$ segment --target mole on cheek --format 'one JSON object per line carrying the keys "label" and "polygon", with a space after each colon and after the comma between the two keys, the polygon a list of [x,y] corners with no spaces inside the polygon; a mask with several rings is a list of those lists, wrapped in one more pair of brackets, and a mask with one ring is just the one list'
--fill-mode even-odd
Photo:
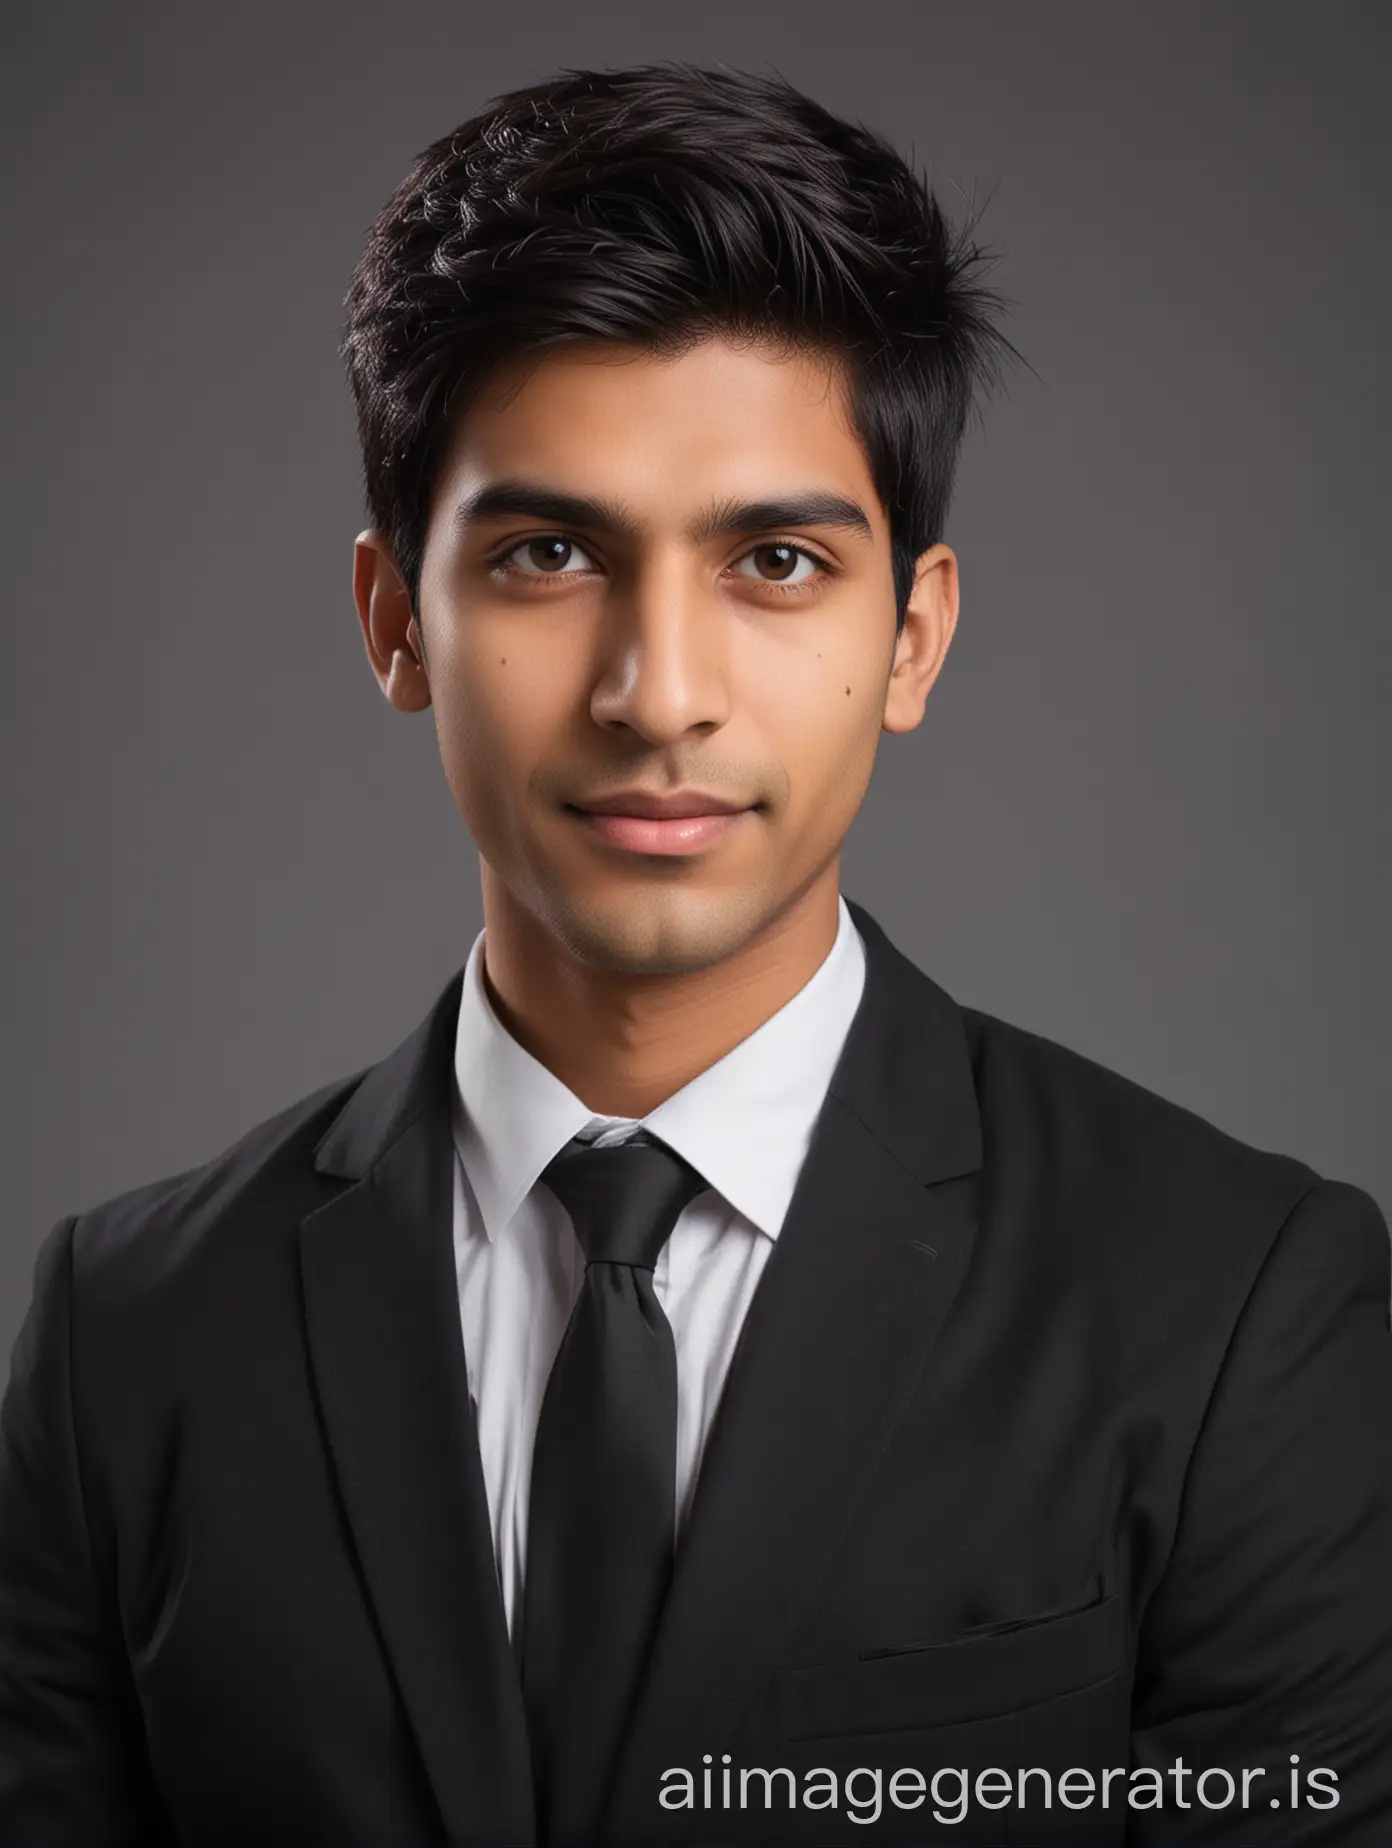
{"label": "mole on cheek", "polygon": [[845,688],[845,692],[848,697],[851,693],[851,689],[848,684]]}

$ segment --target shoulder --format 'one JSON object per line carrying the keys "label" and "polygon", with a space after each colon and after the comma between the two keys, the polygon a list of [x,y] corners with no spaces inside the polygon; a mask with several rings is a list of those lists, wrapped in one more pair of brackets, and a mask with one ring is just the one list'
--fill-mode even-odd
{"label": "shoulder", "polygon": [[310,1093],[253,1126],[209,1161],[107,1199],[52,1230],[49,1241],[70,1246],[73,1316],[94,1328],[176,1332],[183,1346],[193,1338],[186,1330],[226,1325],[240,1304],[239,1326],[274,1302],[286,1306],[298,1300],[299,1231],[306,1218],[341,1194],[347,1182],[366,1176],[380,1152],[423,1111],[445,1106],[462,972],[456,972],[406,1039],[385,1057]]}
{"label": "shoulder", "polygon": [[962,1009],[986,1141],[1009,1138],[1014,1157],[1030,1156],[1058,1171],[1181,1191],[1231,1187],[1269,1192],[1273,1198],[1296,1197],[1321,1179],[1311,1166],[1294,1155],[1262,1148],[1230,1133],[1185,1105],[1063,1044],[973,1008]]}
{"label": "shoulder", "polygon": [[315,1170],[315,1149],[371,1067],[323,1086],[251,1127],[212,1158],[192,1168],[128,1189],[66,1219],[50,1236],[51,1241],[70,1227],[74,1299],[99,1300],[108,1306],[153,1301],[180,1277],[196,1275],[201,1267],[219,1260],[250,1262],[298,1228],[299,1220],[342,1188]]}
{"label": "shoulder", "polygon": [[1213,1378],[1248,1305],[1257,1300],[1285,1326],[1309,1328],[1333,1315],[1332,1305],[1364,1304],[1385,1329],[1392,1272],[1387,1225],[1376,1201],[1360,1187],[1323,1176],[1304,1160],[1246,1142],[1178,1103],[1078,1052],[977,1010],[962,1008],[982,1125],[980,1278],[987,1290],[1019,1297],[1031,1317],[1041,1302],[1073,1304],[1079,1328],[1108,1329],[1106,1348],[1125,1352],[1127,1368],[1165,1373],[1180,1364],[1199,1382]]}
{"label": "shoulder", "polygon": [[1338,1266],[1385,1267],[1386,1228],[1377,1205],[1361,1188],[1324,1177],[1304,1159],[1243,1140],[1179,1103],[1072,1049],[978,1010],[962,1008],[983,1128],[983,1183],[987,1203],[1001,1223],[1029,1223],[1040,1258],[1084,1266],[1103,1288],[1124,1286],[1161,1303],[1213,1290],[1219,1300],[1243,1296],[1288,1226],[1296,1239],[1315,1238]]}

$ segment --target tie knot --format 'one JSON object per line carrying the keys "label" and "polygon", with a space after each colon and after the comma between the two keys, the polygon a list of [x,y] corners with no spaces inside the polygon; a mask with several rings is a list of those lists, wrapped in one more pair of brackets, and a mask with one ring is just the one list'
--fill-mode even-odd
{"label": "tie knot", "polygon": [[614,1263],[651,1271],[684,1206],[706,1187],[702,1175],[673,1150],[654,1140],[637,1138],[607,1146],[593,1146],[573,1138],[545,1168],[541,1177],[568,1210],[587,1263]]}

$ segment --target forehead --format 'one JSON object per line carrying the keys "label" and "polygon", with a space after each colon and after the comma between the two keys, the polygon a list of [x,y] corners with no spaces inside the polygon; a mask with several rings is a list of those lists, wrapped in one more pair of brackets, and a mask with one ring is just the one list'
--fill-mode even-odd
{"label": "forehead", "polygon": [[851,422],[844,373],[835,360],[712,336],[673,357],[605,343],[578,343],[512,361],[493,375],[461,417],[442,470],[441,487],[454,497],[494,478],[522,475],[568,491],[611,494],[659,519],[665,509],[676,515],[717,493],[760,497],[789,486],[826,488],[857,498],[876,521],[883,520],[865,454]]}

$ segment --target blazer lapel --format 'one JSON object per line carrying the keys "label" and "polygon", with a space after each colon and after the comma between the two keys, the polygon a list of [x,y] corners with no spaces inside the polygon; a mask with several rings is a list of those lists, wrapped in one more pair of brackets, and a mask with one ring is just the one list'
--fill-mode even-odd
{"label": "blazer lapel", "polygon": [[354,1183],[301,1223],[300,1252],[311,1363],[329,1449],[369,1598],[451,1842],[530,1844],[534,1835],[525,1722],[496,1573],[484,1482],[472,1420],[460,1326],[452,1241],[452,1152],[449,1106],[450,1047],[458,1012],[461,979],[455,977],[422,1026],[395,1054],[369,1071],[315,1152],[318,1169]]}
{"label": "blazer lapel", "polygon": [[[764,1684],[805,1601],[851,1521],[921,1375],[966,1271],[975,1232],[981,1134],[965,1028],[951,997],[897,952],[867,913],[850,906],[867,948],[866,988],[823,1107],[785,1223],[751,1306],[710,1440],[644,1690],[613,1787],[605,1839],[623,1843],[651,1841],[662,1769],[700,1766],[702,1753],[726,1748],[746,1707]],[[664,1841],[682,1832],[678,1813],[662,1818]]]}

